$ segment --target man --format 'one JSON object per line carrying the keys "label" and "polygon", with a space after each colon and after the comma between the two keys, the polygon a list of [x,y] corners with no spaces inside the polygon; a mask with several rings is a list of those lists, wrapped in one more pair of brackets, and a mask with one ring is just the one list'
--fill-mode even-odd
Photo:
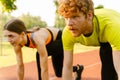
{"label": "man", "polygon": [[64,50],[64,63],[63,72],[62,77],[63,75],[63,80],[71,80],[72,78],[72,72],[73,54],[73,47],[76,42],[78,43],[78,42],[84,45],[89,46],[100,46],[100,58],[102,63],[102,67],[101,74],[102,80],[120,80],[120,62],[119,64],[120,58],[120,18],[120,14],[117,12],[113,10],[109,9],[98,9],[94,10],[94,8],[92,0],[60,0],[59,2],[59,6],[58,10],[59,14],[65,18],[66,26],[63,31],[62,37]]}

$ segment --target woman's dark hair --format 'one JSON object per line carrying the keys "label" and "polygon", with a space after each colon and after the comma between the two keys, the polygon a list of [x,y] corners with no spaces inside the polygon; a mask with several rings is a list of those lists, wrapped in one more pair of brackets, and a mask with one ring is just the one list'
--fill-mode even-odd
{"label": "woman's dark hair", "polygon": [[19,34],[21,34],[23,32],[27,33],[26,32],[26,28],[24,22],[19,19],[11,19],[11,20],[7,22],[4,26],[4,30],[9,30],[7,31],[15,32]]}

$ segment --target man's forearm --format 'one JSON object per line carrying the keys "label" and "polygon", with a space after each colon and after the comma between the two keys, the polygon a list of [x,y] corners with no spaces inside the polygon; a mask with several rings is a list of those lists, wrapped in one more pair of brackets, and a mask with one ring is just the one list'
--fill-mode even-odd
{"label": "man's forearm", "polygon": [[64,68],[63,69],[62,80],[72,80],[72,69]]}
{"label": "man's forearm", "polygon": [[118,76],[118,80],[120,80],[120,62],[119,64],[120,58],[120,51],[113,51],[113,59],[115,68]]}

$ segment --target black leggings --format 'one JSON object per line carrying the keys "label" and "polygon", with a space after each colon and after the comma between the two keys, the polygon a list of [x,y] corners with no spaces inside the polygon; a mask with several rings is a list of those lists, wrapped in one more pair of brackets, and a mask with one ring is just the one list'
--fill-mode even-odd
{"label": "black leggings", "polygon": [[101,76],[102,78],[100,79],[105,80],[118,80],[117,74],[114,67],[113,63],[112,50],[112,49],[109,43],[100,43],[100,57],[102,64]]}
{"label": "black leggings", "polygon": [[[47,53],[48,51],[48,56],[51,56],[54,70],[55,71],[55,75],[58,77],[62,77],[63,60],[64,58],[63,51],[63,47],[61,38],[62,32],[63,31],[59,31],[58,36],[57,34],[57,39],[49,44],[47,46],[46,44]],[[38,72],[38,80],[43,80],[41,78],[41,74],[40,61],[39,53],[37,51],[36,56],[36,57]],[[77,66],[73,66],[73,71],[74,73],[77,69]]]}
{"label": "black leggings", "polygon": [[[51,56],[54,70],[57,77],[61,77],[62,75],[63,61],[63,47],[61,38],[62,32],[63,31],[59,31],[57,36],[56,40],[51,42],[47,45],[46,44],[47,53],[48,51],[48,56]],[[41,74],[40,61],[39,53],[37,51],[36,56],[37,64],[38,72],[38,76],[39,80],[41,80],[41,75],[40,77]]]}

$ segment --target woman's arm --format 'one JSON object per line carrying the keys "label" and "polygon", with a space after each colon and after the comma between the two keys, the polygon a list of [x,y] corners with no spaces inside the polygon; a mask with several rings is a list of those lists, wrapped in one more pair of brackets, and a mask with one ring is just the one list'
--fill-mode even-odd
{"label": "woman's arm", "polygon": [[45,43],[43,40],[39,40],[41,41],[38,41],[37,45],[37,49],[39,54],[40,60],[41,71],[41,75],[40,75],[42,78],[42,80],[49,80],[48,71],[48,57],[46,48]]}
{"label": "woman's arm", "polygon": [[21,46],[15,46],[14,48],[16,55],[17,62],[18,68],[17,72],[18,70],[18,80],[24,80],[24,66],[23,62],[22,53]]}

